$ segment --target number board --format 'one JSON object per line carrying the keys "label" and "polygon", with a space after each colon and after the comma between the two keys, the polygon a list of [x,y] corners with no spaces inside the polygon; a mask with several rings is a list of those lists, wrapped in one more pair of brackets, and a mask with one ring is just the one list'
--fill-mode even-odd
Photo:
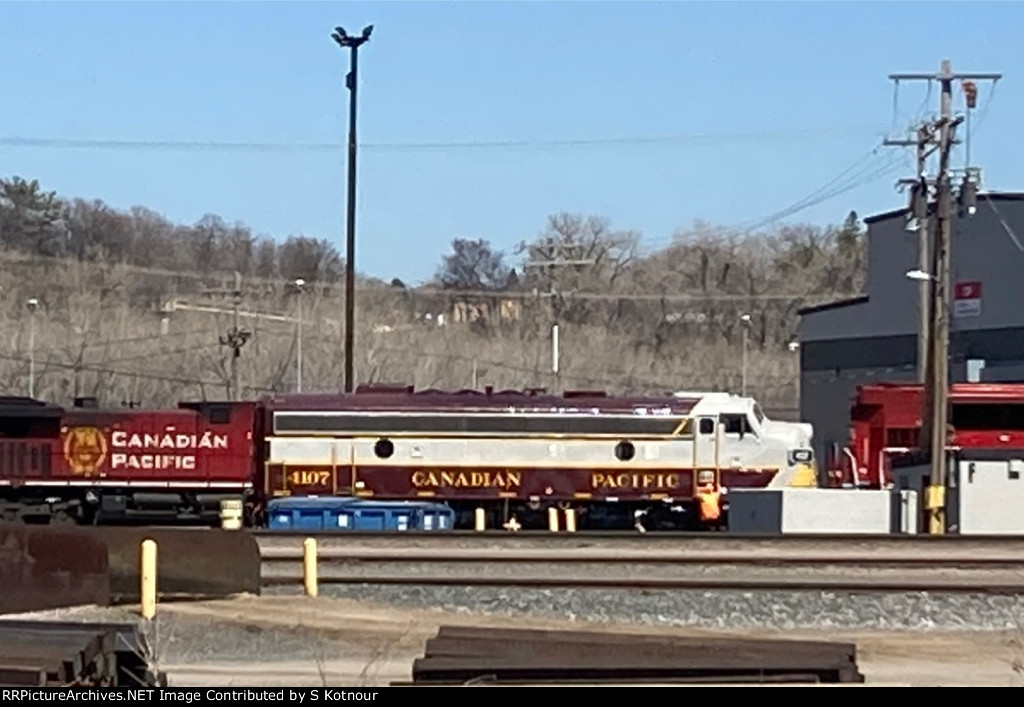
{"label": "number board", "polygon": [[298,469],[287,471],[285,477],[288,487],[304,487],[329,489],[333,486],[332,472],[325,470],[311,470]]}

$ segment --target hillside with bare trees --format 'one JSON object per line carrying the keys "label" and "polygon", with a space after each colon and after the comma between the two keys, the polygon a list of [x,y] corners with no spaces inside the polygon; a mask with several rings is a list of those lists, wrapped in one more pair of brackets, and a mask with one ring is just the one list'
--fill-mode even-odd
{"label": "hillside with bare trees", "polygon": [[[736,234],[701,223],[680,231],[658,249],[644,248],[640,235],[595,216],[553,214],[538,234],[507,253],[483,240],[454,239],[431,282],[420,285],[362,276],[357,280],[356,378],[358,382],[400,382],[435,388],[597,388],[620,392],[662,392],[687,389],[741,390],[743,315],[748,315],[748,391],[761,399],[768,410],[791,415],[796,406],[798,357],[793,348],[799,307],[856,294],[863,284],[864,238],[854,213],[838,226],[788,226],[765,232]],[[230,349],[220,342],[233,323],[234,272],[242,275],[239,322],[250,334],[238,360],[241,397],[295,389],[301,339],[302,390],[338,390],[342,383],[344,260],[329,240],[294,236],[278,242],[211,215],[190,226],[178,225],[145,208],[118,211],[102,203],[61,198],[31,180],[0,180],[0,280],[4,301],[0,370],[6,394],[33,394],[63,404],[78,396],[94,396],[107,404],[173,405],[180,399],[230,397]],[[551,324],[559,322],[560,371],[551,371]]]}

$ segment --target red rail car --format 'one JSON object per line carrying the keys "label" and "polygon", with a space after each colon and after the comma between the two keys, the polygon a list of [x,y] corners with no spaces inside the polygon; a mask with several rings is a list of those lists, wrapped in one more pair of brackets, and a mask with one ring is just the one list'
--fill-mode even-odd
{"label": "red rail car", "polygon": [[[849,446],[834,450],[828,462],[829,486],[857,486],[867,488],[881,488],[891,483],[890,464],[894,456],[918,452],[923,412],[923,385],[880,383],[858,387],[851,411]],[[950,390],[950,428],[947,432],[950,447],[983,449],[1024,449],[1024,384],[963,383],[953,385]]]}
{"label": "red rail car", "polygon": [[79,400],[74,408],[67,409],[24,398],[0,398],[0,511],[7,520],[20,518],[28,522],[61,522],[92,523],[136,520],[217,522],[222,499],[231,498],[253,503],[253,432],[255,403],[208,403],[184,404],[173,410],[98,409],[90,399]]}

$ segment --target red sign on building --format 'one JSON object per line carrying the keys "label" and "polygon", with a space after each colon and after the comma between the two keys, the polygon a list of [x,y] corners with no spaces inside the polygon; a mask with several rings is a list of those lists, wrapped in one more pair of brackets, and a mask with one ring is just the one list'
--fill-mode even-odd
{"label": "red sign on building", "polygon": [[954,317],[976,317],[981,315],[982,284],[978,281],[955,282],[954,289],[954,309],[953,313]]}

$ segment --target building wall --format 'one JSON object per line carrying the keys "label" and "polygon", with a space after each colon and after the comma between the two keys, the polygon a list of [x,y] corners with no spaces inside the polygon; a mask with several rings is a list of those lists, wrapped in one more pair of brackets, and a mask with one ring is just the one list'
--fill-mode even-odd
{"label": "building wall", "polygon": [[[815,426],[816,451],[821,459],[831,442],[845,443],[848,435],[849,411],[856,386],[873,382],[914,380],[916,374],[917,282],[907,279],[906,271],[917,269],[917,233],[905,230],[905,210],[868,219],[868,268],[866,301],[807,311],[801,316],[801,418]],[[952,251],[952,282],[981,282],[980,311],[973,316],[952,316],[950,326],[950,374],[952,381],[968,381],[969,369],[975,379],[993,381],[1024,381],[1024,195],[979,195],[977,214],[972,217],[960,217],[955,224]]]}
{"label": "building wall", "polygon": [[[978,210],[974,217],[959,217],[954,227],[951,267],[952,283],[974,281],[982,283],[981,312],[979,317],[954,317],[952,327],[963,331],[1017,327],[1024,326],[1024,313],[1020,304],[1024,301],[1024,195],[997,195],[990,197],[979,196]],[[811,313],[802,317],[800,328],[801,341],[891,336],[916,333],[917,329],[917,295],[919,283],[906,278],[906,271],[917,269],[917,233],[905,231],[905,210],[867,219],[868,270],[866,288],[869,299],[863,304]]]}

